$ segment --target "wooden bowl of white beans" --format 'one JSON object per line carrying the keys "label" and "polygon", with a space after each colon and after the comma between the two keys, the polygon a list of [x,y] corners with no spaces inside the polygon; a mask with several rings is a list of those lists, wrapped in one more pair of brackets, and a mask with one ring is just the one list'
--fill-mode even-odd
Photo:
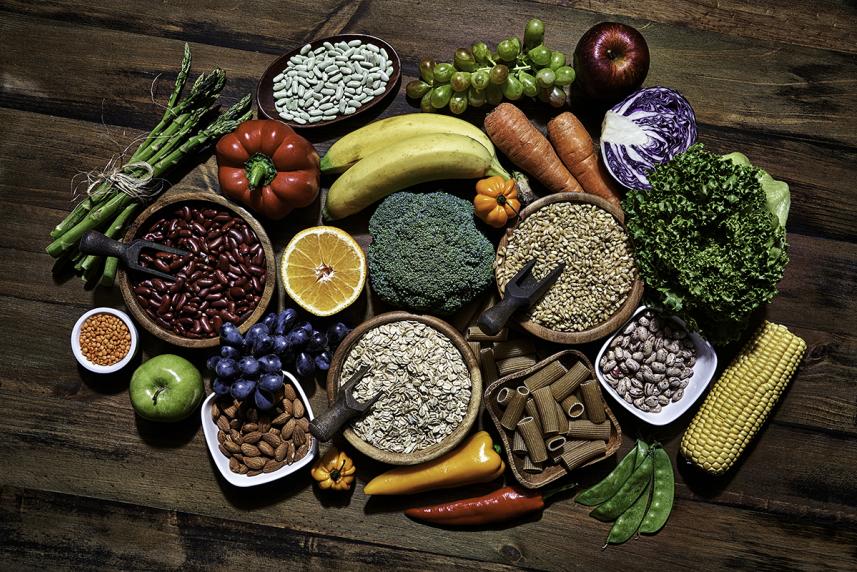
{"label": "wooden bowl of white beans", "polygon": [[257,84],[256,100],[260,115],[270,119],[282,121],[296,129],[324,127],[355,117],[375,106],[397,87],[401,76],[401,63],[398,55],[388,43],[373,36],[361,34],[342,34],[315,40],[276,59],[267,69]]}

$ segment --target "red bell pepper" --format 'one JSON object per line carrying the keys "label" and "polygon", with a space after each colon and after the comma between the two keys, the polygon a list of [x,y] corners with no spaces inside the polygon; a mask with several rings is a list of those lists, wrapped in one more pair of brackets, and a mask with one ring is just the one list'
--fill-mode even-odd
{"label": "red bell pepper", "polygon": [[233,132],[222,137],[215,148],[218,165],[218,179],[222,193],[229,198],[247,206],[256,212],[272,220],[282,219],[294,209],[309,205],[318,195],[320,184],[319,157],[312,144],[297,134],[286,124],[273,120],[247,120]]}
{"label": "red bell pepper", "polygon": [[511,520],[543,509],[545,505],[544,501],[550,497],[577,485],[573,483],[553,490],[545,494],[535,490],[525,490],[515,487],[504,487],[484,496],[454,501],[423,507],[407,509],[404,513],[413,519],[445,526],[470,526],[487,524]]}

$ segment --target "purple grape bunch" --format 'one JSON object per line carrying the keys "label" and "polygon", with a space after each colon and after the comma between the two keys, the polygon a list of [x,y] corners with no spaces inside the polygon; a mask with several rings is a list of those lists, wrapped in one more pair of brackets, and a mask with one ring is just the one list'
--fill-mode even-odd
{"label": "purple grape bunch", "polygon": [[301,377],[310,377],[317,371],[329,370],[332,353],[345,336],[350,332],[350,328],[341,322],[335,323],[324,331],[317,330],[307,321],[298,321],[298,312],[290,307],[279,313],[268,313],[260,323],[254,324],[243,337],[237,327],[229,322],[223,324],[220,330],[220,352],[208,358],[207,367],[214,376],[212,382],[212,389],[219,396],[229,395],[242,402],[251,398],[259,410],[267,410],[274,407],[275,395],[284,385],[283,368],[292,371]]}

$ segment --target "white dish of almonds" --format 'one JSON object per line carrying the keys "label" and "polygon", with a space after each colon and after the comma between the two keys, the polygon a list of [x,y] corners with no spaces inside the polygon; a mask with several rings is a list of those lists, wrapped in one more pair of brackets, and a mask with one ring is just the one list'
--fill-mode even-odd
{"label": "white dish of almonds", "polygon": [[257,86],[257,103],[261,113],[270,119],[283,121],[295,128],[321,127],[354,116],[376,104],[395,88],[400,76],[400,62],[398,56],[390,45],[378,38],[361,34],[343,34],[316,40],[282,56],[270,65]]}
{"label": "white dish of almonds", "polygon": [[596,375],[605,392],[629,412],[647,423],[658,426],[667,425],[680,417],[702,396],[714,375],[717,365],[717,357],[712,345],[696,333],[689,333],[684,322],[676,317],[659,314],[645,306],[640,306],[623,326],[605,342],[598,354],[595,363]]}

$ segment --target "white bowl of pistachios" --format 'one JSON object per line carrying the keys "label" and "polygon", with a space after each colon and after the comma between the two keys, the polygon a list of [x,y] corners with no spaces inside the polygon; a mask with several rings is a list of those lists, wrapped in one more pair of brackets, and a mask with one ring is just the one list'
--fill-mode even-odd
{"label": "white bowl of pistachios", "polygon": [[685,323],[677,317],[664,315],[644,305],[638,308],[624,325],[605,342],[598,354],[595,363],[596,375],[605,392],[629,412],[647,423],[658,426],[667,425],[682,416],[702,396],[714,375],[717,365],[717,356],[711,344],[696,333],[688,331]]}

